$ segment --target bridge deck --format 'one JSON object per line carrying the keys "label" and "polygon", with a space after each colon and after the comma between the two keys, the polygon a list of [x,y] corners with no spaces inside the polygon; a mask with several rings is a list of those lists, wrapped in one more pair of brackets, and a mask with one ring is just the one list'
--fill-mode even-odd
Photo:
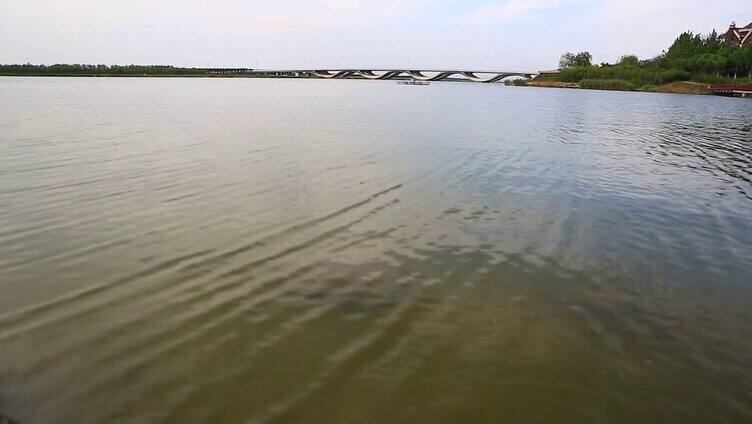
{"label": "bridge deck", "polygon": [[712,94],[727,95],[743,95],[745,96],[752,95],[752,84],[713,84],[708,88]]}
{"label": "bridge deck", "polygon": [[398,71],[427,72],[433,73],[454,72],[462,72],[486,74],[514,74],[537,75],[538,72],[519,71],[499,70],[479,70],[455,68],[441,69],[404,68],[371,68],[366,67],[362,68],[332,68],[288,69],[250,69],[254,72],[329,72],[352,71],[390,72]]}
{"label": "bridge deck", "polygon": [[446,70],[405,68],[401,69],[340,68],[332,68],[330,69],[287,69],[283,70],[275,69],[256,69],[245,71],[244,76],[266,78],[308,78],[331,79],[357,79],[380,80],[404,80],[427,81],[460,81],[486,83],[498,82],[506,78],[516,76],[526,78],[532,78],[537,72],[486,70],[473,70],[451,69]]}

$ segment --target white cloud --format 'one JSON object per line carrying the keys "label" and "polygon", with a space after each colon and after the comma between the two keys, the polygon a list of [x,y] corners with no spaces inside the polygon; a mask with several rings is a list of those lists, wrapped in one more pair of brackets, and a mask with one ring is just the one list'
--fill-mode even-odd
{"label": "white cloud", "polygon": [[691,30],[696,33],[707,33],[713,30],[724,31],[732,20],[752,19],[750,0],[726,0],[714,2],[710,6],[707,0],[661,0],[660,2],[651,0],[612,0],[603,2],[591,12],[580,17],[576,26],[586,29],[594,34],[604,34],[593,38],[586,44],[579,40],[582,44],[582,50],[589,49],[597,57],[601,56],[605,60],[613,61],[622,54],[633,53],[643,58],[648,58],[658,54],[669,46],[681,32]]}
{"label": "white cloud", "polygon": [[562,51],[590,50],[598,61],[612,61],[625,52],[648,58],[666,48],[680,32],[690,29],[699,32],[725,28],[731,20],[752,20],[749,0],[720,0],[710,5],[704,0],[488,0],[467,13],[478,1],[459,3],[453,0],[165,0],[0,0],[0,63],[19,62],[45,63],[66,62],[101,63],[154,63],[203,66],[257,66],[261,67],[374,65],[383,66],[477,67],[505,69],[535,70],[555,66]]}
{"label": "white cloud", "polygon": [[577,2],[577,0],[508,0],[503,2],[490,3],[482,6],[470,12],[462,17],[462,20],[470,24],[485,24],[527,17],[535,13],[548,11],[562,6],[568,4]]}
{"label": "white cloud", "polygon": [[394,0],[245,0],[182,1],[170,0],[131,0],[127,1],[105,0],[70,0],[63,2],[52,0],[38,0],[10,1],[0,0],[0,23],[11,24],[13,20],[41,26],[48,31],[72,32],[76,33],[89,31],[154,25],[169,30],[181,29],[193,31],[207,31],[240,35],[268,35],[281,32],[302,31],[314,29],[333,29],[386,19],[403,12],[413,11],[425,4],[424,0],[405,2]]}

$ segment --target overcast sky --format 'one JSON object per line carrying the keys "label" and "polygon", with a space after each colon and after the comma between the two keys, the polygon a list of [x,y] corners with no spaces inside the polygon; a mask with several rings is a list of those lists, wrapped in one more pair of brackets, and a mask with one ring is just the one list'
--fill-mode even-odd
{"label": "overcast sky", "polygon": [[632,53],[646,59],[662,52],[682,30],[706,33],[713,29],[725,30],[733,19],[744,25],[752,21],[752,0],[333,0],[4,0],[0,0],[0,63],[39,63],[170,64],[184,66],[223,66],[277,68],[338,67],[454,67],[532,71],[556,67],[561,52],[589,50],[597,61],[615,61],[621,54]]}

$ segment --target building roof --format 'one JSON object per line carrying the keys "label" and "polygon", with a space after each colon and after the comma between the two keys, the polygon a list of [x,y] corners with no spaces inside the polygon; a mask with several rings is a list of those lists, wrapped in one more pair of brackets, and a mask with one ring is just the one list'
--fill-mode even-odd
{"label": "building roof", "polygon": [[736,44],[744,45],[748,43],[752,42],[752,23],[751,23],[744,27],[737,27],[733,21],[728,30],[723,36],[724,40],[731,43]]}

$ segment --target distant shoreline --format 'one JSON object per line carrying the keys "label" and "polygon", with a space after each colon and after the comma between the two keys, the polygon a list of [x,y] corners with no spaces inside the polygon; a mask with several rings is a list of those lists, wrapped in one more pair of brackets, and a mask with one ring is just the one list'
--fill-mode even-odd
{"label": "distant shoreline", "polygon": [[108,65],[74,64],[39,65],[27,64],[0,64],[0,76],[68,77],[225,77],[242,76],[252,70],[245,68],[214,68],[180,67],[165,65]]}
{"label": "distant shoreline", "polygon": [[130,77],[143,78],[259,78],[249,76],[239,75],[219,74],[215,75],[207,74],[172,74],[162,75],[140,74],[20,74],[0,73],[0,77],[30,77],[41,78],[46,77],[99,78],[126,78]]}
{"label": "distant shoreline", "polygon": [[[534,78],[529,80],[524,79],[499,81],[508,86],[542,88],[555,88],[578,89],[605,91],[626,91],[646,93],[705,95],[715,95],[710,89],[710,84],[687,81],[677,81],[657,86],[639,89],[623,89],[600,84],[608,83],[610,80],[593,80],[591,86],[582,86],[584,81],[576,83]],[[308,79],[325,80],[320,78],[286,77],[282,76],[268,77],[242,73],[222,73],[210,74],[206,73],[184,74],[123,74],[105,73],[101,74],[89,73],[43,73],[0,73],[0,77],[61,78],[207,78],[212,79],[216,78],[223,79]],[[387,80],[383,81],[410,81],[409,77]],[[362,81],[373,81],[365,78],[347,78],[347,80]],[[463,80],[447,79],[442,82],[468,82]]]}

